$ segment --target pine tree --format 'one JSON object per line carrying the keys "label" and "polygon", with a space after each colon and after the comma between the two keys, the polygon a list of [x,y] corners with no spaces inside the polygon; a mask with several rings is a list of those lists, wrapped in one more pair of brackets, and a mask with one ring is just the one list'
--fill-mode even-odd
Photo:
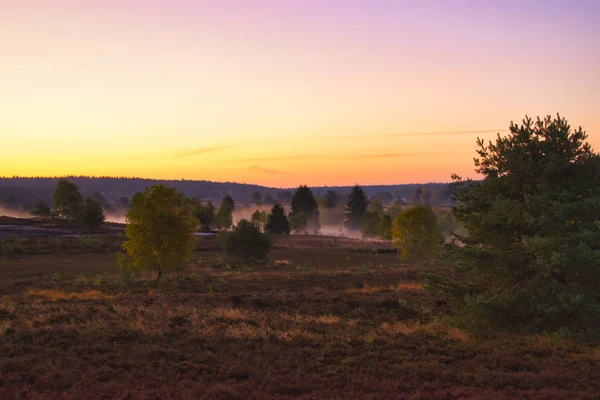
{"label": "pine tree", "polygon": [[305,185],[303,185],[296,190],[291,201],[291,215],[303,212],[308,216],[308,231],[316,233],[320,230],[320,223],[319,219],[320,215],[317,202],[313,194],[312,190]]}
{"label": "pine tree", "polygon": [[346,205],[345,222],[345,226],[350,230],[361,230],[362,220],[368,208],[369,203],[366,195],[363,189],[359,186],[355,185],[348,196]]}
{"label": "pine tree", "polygon": [[265,226],[265,231],[274,234],[284,234],[289,235],[290,229],[289,222],[284,209],[281,205],[275,204],[267,218]]}
{"label": "pine tree", "polygon": [[440,277],[432,279],[432,285],[450,296],[465,324],[501,327],[509,326],[532,330],[554,330],[562,328],[593,331],[600,326],[600,175],[600,155],[593,152],[582,129],[574,130],[560,115],[555,119],[549,117],[535,121],[526,117],[521,125],[511,124],[509,134],[487,144],[478,139],[478,156],[475,160],[476,171],[485,178],[481,181],[459,181],[453,191],[458,203],[453,212],[467,230],[469,235],[460,237],[461,245],[452,247],[457,280]]}

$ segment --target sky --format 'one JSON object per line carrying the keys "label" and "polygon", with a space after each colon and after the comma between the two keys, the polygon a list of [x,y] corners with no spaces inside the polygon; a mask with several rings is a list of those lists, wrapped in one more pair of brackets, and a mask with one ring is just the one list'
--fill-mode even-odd
{"label": "sky", "polygon": [[600,145],[600,1],[510,0],[488,1],[319,0],[0,0],[0,176],[101,175],[245,182],[271,186],[381,184],[449,181],[452,173],[475,178],[473,162],[477,137],[493,139],[497,133],[505,134],[511,121],[519,122],[526,114],[534,117],[559,113],[575,127],[582,126],[596,151]]}

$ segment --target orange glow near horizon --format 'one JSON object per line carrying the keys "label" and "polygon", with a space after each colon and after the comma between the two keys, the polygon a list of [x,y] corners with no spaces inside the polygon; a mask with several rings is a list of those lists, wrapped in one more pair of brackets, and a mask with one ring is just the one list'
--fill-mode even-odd
{"label": "orange glow near horizon", "polygon": [[532,21],[521,2],[505,1],[493,6],[455,1],[446,4],[424,1],[422,5],[393,1],[361,2],[268,0],[224,1],[58,0],[50,4],[42,0],[24,0],[3,5],[0,15],[0,176],[100,175],[244,182],[271,186],[377,184],[448,181],[452,173],[472,177],[477,136],[490,139],[524,117],[560,113],[576,127],[583,126],[594,149],[600,149],[600,45],[600,30],[592,17],[600,7],[592,2],[548,6],[536,0],[525,6],[545,23]]}

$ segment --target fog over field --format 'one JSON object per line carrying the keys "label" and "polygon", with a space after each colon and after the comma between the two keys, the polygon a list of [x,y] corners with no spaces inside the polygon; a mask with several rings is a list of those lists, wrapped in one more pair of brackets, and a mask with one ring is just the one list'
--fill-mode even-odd
{"label": "fog over field", "polygon": [[29,213],[26,211],[20,211],[10,210],[0,206],[0,216],[5,216],[13,218],[25,218],[30,217]]}

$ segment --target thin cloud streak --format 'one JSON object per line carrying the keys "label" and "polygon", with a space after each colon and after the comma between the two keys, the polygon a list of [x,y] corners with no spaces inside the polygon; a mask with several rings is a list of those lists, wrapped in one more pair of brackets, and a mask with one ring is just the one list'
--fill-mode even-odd
{"label": "thin cloud streak", "polygon": [[[328,136],[300,137],[277,139],[262,139],[240,140],[236,141],[236,144],[243,143],[282,143],[300,141],[304,142],[309,141],[324,141],[346,139],[374,139],[406,137],[423,136],[438,136],[461,135],[466,135],[487,134],[508,132],[508,129],[503,129],[472,130],[460,131],[450,131],[428,132],[415,132],[391,134],[358,135]],[[217,146],[220,147],[233,147],[230,145]]]}
{"label": "thin cloud streak", "polygon": [[499,133],[504,131],[508,131],[508,129],[494,129],[492,130],[482,130],[460,131],[433,132],[420,132],[410,133],[388,134],[362,135],[352,135],[344,136],[344,138],[349,139],[378,138],[398,137],[409,136],[435,136],[458,135],[484,134],[493,133]]}
{"label": "thin cloud streak", "polygon": [[289,175],[290,173],[288,172],[270,169],[262,168],[256,165],[253,165],[249,167],[249,171],[250,170],[262,173],[274,175]]}
{"label": "thin cloud streak", "polygon": [[207,153],[225,149],[232,148],[234,147],[231,145],[221,145],[223,146],[219,146],[204,148],[199,148],[179,153],[175,154],[172,155],[175,157],[189,157],[201,155]]}
{"label": "thin cloud streak", "polygon": [[447,154],[445,153],[382,153],[380,154],[360,154],[344,156],[340,158],[357,159],[376,159],[397,158],[404,157],[425,156],[423,155],[432,156],[437,156]]}
{"label": "thin cloud streak", "polygon": [[254,162],[277,161],[302,160],[313,159],[367,159],[390,158],[426,156],[438,156],[448,154],[446,153],[418,152],[412,152],[408,153],[385,153],[363,154],[309,154],[272,157],[260,157],[224,160],[222,161],[228,163],[241,162]]}

